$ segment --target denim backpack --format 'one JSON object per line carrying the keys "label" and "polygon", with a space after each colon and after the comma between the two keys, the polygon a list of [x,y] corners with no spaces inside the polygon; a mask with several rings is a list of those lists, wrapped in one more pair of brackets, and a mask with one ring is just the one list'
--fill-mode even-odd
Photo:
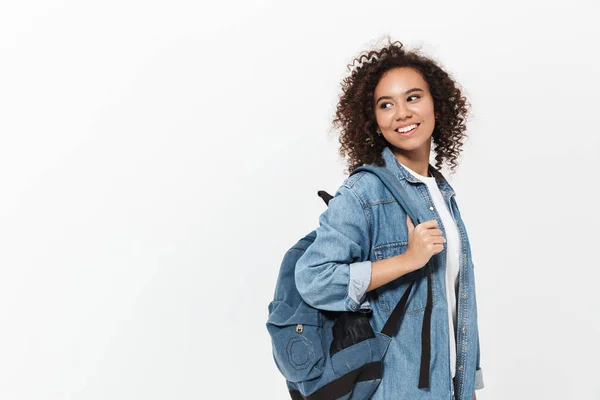
{"label": "denim backpack", "polygon": [[[381,331],[375,333],[369,321],[369,312],[362,310],[355,312],[334,312],[315,309],[303,301],[295,285],[295,264],[316,237],[315,229],[299,241],[286,252],[280,268],[273,301],[268,305],[269,315],[266,325],[271,338],[273,354],[276,366],[285,378],[292,400],[363,400],[371,397],[381,381],[383,365],[382,361],[392,337],[398,331],[414,281],[409,285]],[[420,387],[429,387],[429,379],[431,299],[431,279],[427,266],[428,294],[423,325]],[[417,226],[421,221],[400,194],[402,190],[396,177],[384,167],[372,166],[362,166],[354,170],[351,175],[361,171],[375,173],[391,192]],[[321,190],[319,194],[327,204],[332,196]]]}

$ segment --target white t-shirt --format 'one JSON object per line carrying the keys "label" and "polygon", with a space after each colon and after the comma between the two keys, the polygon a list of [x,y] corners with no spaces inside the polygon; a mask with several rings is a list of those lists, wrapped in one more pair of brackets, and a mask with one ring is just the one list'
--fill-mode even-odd
{"label": "white t-shirt", "polygon": [[450,360],[451,375],[454,379],[456,371],[456,343],[455,338],[457,315],[457,304],[456,295],[458,287],[458,283],[460,248],[460,242],[458,230],[436,182],[435,177],[427,177],[419,174],[402,164],[413,176],[426,184],[428,188],[438,213],[441,219],[445,231],[446,271],[446,296],[448,301]]}

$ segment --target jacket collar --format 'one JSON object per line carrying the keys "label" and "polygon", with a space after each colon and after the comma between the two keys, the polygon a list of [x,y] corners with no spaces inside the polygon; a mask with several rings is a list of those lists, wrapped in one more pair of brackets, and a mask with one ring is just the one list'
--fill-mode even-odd
{"label": "jacket collar", "polygon": [[[385,146],[382,152],[382,157],[385,163],[385,167],[389,169],[399,180],[405,180],[415,184],[424,183],[415,177],[404,167],[399,163],[389,146]],[[448,197],[456,193],[444,177],[442,173],[438,171],[435,167],[430,164],[429,163],[428,170],[435,179],[440,190]]]}

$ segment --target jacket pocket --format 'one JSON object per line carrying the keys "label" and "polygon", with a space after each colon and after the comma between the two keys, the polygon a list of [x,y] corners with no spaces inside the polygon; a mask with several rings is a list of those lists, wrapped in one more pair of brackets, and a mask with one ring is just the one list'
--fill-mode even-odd
{"label": "jacket pocket", "polygon": [[[423,313],[425,309],[427,300],[427,279],[424,267],[404,275],[393,281],[375,290],[378,296],[378,302],[380,310],[386,312],[391,312],[395,307],[404,293],[410,282],[415,281],[415,284],[410,293],[405,314],[409,315]],[[408,247],[408,242],[397,242],[393,243],[380,245],[374,248],[373,251],[376,260],[380,260],[396,256],[405,252]],[[434,306],[437,300],[435,285],[432,285],[432,302]],[[435,278],[433,269],[431,272],[431,279]]]}
{"label": "jacket pocket", "polygon": [[285,303],[278,301],[274,301],[269,305],[270,314],[267,323],[267,328],[271,337],[274,360],[281,373],[288,381],[296,383],[320,377],[323,372],[324,356],[321,338],[323,327],[323,321],[318,311],[302,303],[295,311]]}

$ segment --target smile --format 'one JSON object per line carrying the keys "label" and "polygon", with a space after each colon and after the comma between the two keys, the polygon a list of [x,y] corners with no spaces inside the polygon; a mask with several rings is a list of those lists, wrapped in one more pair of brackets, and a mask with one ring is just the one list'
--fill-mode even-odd
{"label": "smile", "polygon": [[397,132],[402,136],[409,136],[414,133],[417,128],[419,124],[413,124],[403,128],[394,130]]}

